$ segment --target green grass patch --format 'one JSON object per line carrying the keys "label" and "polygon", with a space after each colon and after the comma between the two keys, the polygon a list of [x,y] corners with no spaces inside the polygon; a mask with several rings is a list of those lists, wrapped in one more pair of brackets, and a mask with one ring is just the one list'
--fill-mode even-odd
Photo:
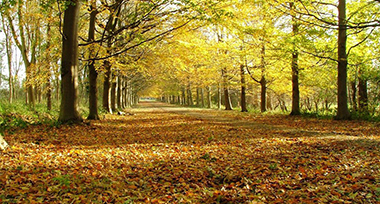
{"label": "green grass patch", "polygon": [[55,125],[58,117],[59,112],[58,111],[58,107],[53,107],[51,111],[48,111],[45,104],[37,104],[33,107],[26,105],[24,101],[16,101],[11,104],[7,102],[0,102],[0,132],[3,132],[7,130],[10,131],[20,128],[25,128],[29,125],[40,124],[48,124]]}

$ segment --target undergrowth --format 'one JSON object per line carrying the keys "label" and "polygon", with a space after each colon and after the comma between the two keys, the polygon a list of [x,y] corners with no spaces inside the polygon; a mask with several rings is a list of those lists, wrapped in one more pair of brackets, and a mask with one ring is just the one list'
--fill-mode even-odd
{"label": "undergrowth", "polygon": [[30,125],[43,124],[47,124],[56,125],[59,112],[57,106],[53,107],[51,111],[48,111],[45,104],[37,104],[33,107],[27,105],[22,101],[16,101],[11,104],[7,102],[0,101],[0,132],[8,131],[12,131],[19,128],[25,128]]}

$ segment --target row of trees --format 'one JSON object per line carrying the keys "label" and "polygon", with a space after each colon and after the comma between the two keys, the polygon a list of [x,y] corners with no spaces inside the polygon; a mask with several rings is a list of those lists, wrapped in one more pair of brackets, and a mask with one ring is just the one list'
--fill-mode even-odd
{"label": "row of trees", "polygon": [[154,46],[171,33],[196,20],[202,16],[202,7],[210,7],[208,2],[200,4],[189,1],[133,1],[117,0],[103,1],[91,0],[84,2],[76,0],[64,1],[37,0],[33,1],[2,1],[1,6],[1,14],[5,37],[4,42],[4,48],[8,61],[6,65],[9,70],[8,79],[9,101],[12,102],[14,86],[13,66],[12,62],[14,47],[18,48],[17,52],[21,53],[25,68],[25,78],[26,101],[28,105],[34,106],[36,99],[44,97],[47,99],[47,108],[51,110],[52,92],[53,90],[61,100],[59,121],[81,121],[82,117],[78,110],[78,100],[87,93],[89,97],[89,119],[99,119],[98,112],[98,87],[102,87],[102,106],[105,111],[111,112],[119,108],[124,108],[136,102],[138,93],[150,84],[143,70],[147,65],[145,58],[154,51]]}
{"label": "row of trees", "polygon": [[[239,1],[231,0],[209,1],[170,0],[148,1],[111,0],[107,1],[89,0],[85,2],[77,0],[56,1],[46,0],[21,1],[10,0],[1,2],[1,16],[4,36],[3,46],[9,71],[7,75],[9,102],[14,95],[14,46],[18,49],[24,63],[26,79],[24,83],[27,103],[32,107],[37,99],[46,98],[47,108],[51,109],[53,95],[61,99],[60,121],[80,121],[82,117],[78,110],[78,100],[88,95],[89,119],[98,119],[98,87],[100,87],[103,110],[111,112],[137,102],[139,95],[153,95],[184,104],[210,107],[215,103],[219,108],[223,104],[227,110],[232,109],[232,103],[239,104],[243,111],[247,111],[247,102],[260,106],[262,113],[277,100],[277,106],[285,109],[291,104],[291,114],[300,114],[302,107],[309,108],[322,106],[329,109],[332,104],[337,104],[337,119],[350,119],[349,101],[353,109],[364,112],[376,107],[379,87],[378,52],[378,11],[380,4],[376,1],[295,1],[273,0],[269,1],[249,0]],[[235,97],[230,98],[231,90]]]}
{"label": "row of trees", "polygon": [[[242,111],[246,111],[246,91],[250,91],[248,101],[255,103],[255,98],[260,94],[260,108],[262,113],[276,101],[276,106],[286,110],[286,104],[291,104],[291,114],[295,115],[300,114],[301,108],[318,110],[320,107],[329,109],[336,104],[337,112],[336,119],[350,119],[349,102],[353,110],[361,112],[375,111],[379,106],[379,95],[378,42],[379,15],[378,11],[380,4],[376,1],[327,1],[240,1],[224,7],[225,11],[230,13],[228,20],[211,23],[193,32],[187,32],[168,43],[162,51],[176,57],[172,60],[168,59],[160,60],[166,63],[162,68],[172,68],[164,81],[161,90],[165,98],[191,105],[191,98],[193,94],[199,95],[199,90],[207,90],[207,96],[211,89],[216,92],[215,97],[218,107],[221,99],[227,110],[231,109],[229,91],[241,90],[241,99],[240,104]],[[176,85],[167,86],[173,82],[173,78],[178,79]],[[224,92],[223,97],[218,96],[220,92]],[[270,95],[268,104],[268,90]]]}

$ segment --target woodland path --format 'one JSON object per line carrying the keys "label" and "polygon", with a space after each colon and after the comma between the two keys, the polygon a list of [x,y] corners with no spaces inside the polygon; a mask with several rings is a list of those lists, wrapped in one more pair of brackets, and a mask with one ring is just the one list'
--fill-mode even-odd
{"label": "woodland path", "polygon": [[[257,115],[253,116],[247,113],[233,112],[232,113],[227,111],[211,109],[193,108],[185,107],[159,102],[153,102],[141,102],[137,108],[131,110],[137,114],[142,112],[159,113],[163,113],[174,114],[192,118],[196,120],[205,121],[220,125],[229,126],[232,128],[243,128],[260,131],[258,132],[267,131],[279,131],[282,136],[288,137],[316,136],[335,137],[339,135],[339,137],[346,136],[349,138],[354,135],[362,135],[362,133],[349,132],[347,131],[340,132],[333,128],[326,130],[317,130],[311,126],[298,126],[296,121],[303,121],[297,117],[277,116],[263,116]],[[323,122],[311,119],[309,123]],[[334,121],[330,121],[328,122],[334,123]],[[307,119],[305,122],[308,123]]]}
{"label": "woodland path", "polygon": [[137,108],[124,110],[132,115],[106,115],[103,120],[71,125],[38,125],[6,133],[4,137],[11,147],[0,153],[0,203],[376,203],[380,202],[380,132],[378,123],[355,121],[338,121],[276,115],[251,114],[234,111],[222,111],[182,107],[155,102],[141,102]]}

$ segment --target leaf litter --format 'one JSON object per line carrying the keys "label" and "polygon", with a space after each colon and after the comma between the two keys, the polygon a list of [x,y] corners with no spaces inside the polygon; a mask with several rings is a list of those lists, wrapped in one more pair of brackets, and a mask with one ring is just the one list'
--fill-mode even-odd
{"label": "leaf litter", "polygon": [[92,121],[88,124],[53,127],[45,125],[32,126],[4,136],[10,147],[0,153],[0,202],[5,203],[380,203],[380,154],[379,150],[380,138],[378,124],[359,121],[336,121],[284,116],[256,115],[242,113],[168,107],[143,103],[141,108],[128,110],[135,114],[126,116],[108,115],[103,121]]}

